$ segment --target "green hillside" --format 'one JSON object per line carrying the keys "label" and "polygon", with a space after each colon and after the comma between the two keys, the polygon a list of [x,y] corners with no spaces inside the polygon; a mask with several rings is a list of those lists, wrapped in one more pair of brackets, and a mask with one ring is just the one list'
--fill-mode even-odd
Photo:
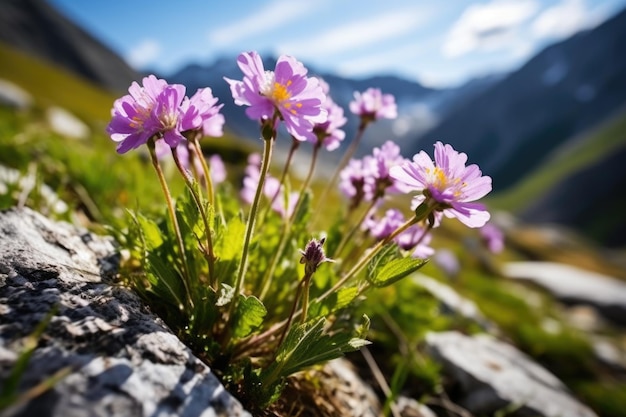
{"label": "green hillside", "polygon": [[112,93],[107,92],[51,63],[46,62],[16,50],[0,42],[0,78],[8,80],[16,84],[31,94],[35,101],[35,105],[43,108],[53,105],[62,107],[89,123],[105,123],[110,116],[110,109],[115,97]]}
{"label": "green hillside", "polygon": [[538,168],[530,173],[515,186],[499,194],[490,197],[489,203],[492,207],[513,212],[520,212],[536,199],[545,193],[560,182],[584,168],[591,166],[610,154],[621,148],[626,147],[626,110],[598,127],[563,146]]}

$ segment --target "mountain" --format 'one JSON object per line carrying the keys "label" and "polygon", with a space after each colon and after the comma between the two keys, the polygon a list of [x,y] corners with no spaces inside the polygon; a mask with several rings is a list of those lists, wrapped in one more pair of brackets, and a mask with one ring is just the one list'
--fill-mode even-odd
{"label": "mountain", "polygon": [[564,41],[551,45],[531,59],[526,64],[448,115],[438,126],[412,140],[412,152],[431,148],[434,141],[441,140],[469,154],[471,162],[479,164],[485,173],[493,177],[495,191],[502,190],[514,184],[542,162],[547,155],[569,139],[605,120],[626,103],[626,9],[593,30],[580,33]]}
{"label": "mountain", "polygon": [[0,40],[14,48],[54,63],[113,92],[125,92],[133,80],[139,80],[141,76],[127,64],[114,52],[105,46],[98,40],[64,16],[43,0],[1,0],[0,5]]}
{"label": "mountain", "polygon": [[[359,79],[343,77],[334,74],[321,72],[304,63],[310,74],[321,78],[328,83],[333,100],[344,109],[348,121],[344,128],[347,142],[353,138],[358,126],[358,119],[349,115],[349,102],[353,100],[355,91],[363,91],[370,87],[380,88],[382,92],[394,95],[398,108],[398,118],[394,120],[381,120],[369,126],[362,140],[361,154],[372,152],[371,148],[391,139],[401,143],[426,131],[434,126],[451,111],[474,97],[499,80],[501,76],[495,75],[471,81],[457,88],[441,89],[432,89],[415,82],[395,76],[382,75]],[[184,84],[190,93],[201,87],[211,87],[215,96],[224,104],[222,111],[231,130],[243,137],[254,138],[258,136],[258,125],[247,118],[241,108],[233,103],[230,89],[223,77],[241,79],[242,74],[236,63],[236,56],[224,56],[211,63],[204,64],[192,63],[171,74],[159,74],[170,82]],[[278,57],[262,54],[265,68],[273,68]],[[336,154],[331,154],[329,158],[340,157]]]}

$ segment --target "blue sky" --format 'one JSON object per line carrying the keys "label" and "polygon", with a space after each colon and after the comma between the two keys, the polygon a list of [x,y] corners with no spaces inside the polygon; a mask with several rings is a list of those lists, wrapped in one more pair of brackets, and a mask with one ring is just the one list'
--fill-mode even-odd
{"label": "blue sky", "polygon": [[433,1],[399,0],[255,0],[192,0],[180,1],[136,0],[47,0],[121,55],[136,69],[155,69],[165,76],[188,62],[209,63],[223,54],[235,55],[242,51],[255,50],[261,53],[290,54],[321,71],[333,71],[342,75],[360,78],[374,74],[394,74],[435,87],[457,85],[472,77],[515,68],[548,44],[600,23],[626,6],[626,0],[445,0]]}

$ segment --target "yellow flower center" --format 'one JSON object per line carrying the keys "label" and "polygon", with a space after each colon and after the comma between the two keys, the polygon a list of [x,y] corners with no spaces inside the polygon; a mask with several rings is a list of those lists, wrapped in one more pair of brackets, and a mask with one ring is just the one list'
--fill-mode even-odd
{"label": "yellow flower center", "polygon": [[277,82],[273,82],[273,87],[270,94],[271,94],[269,98],[273,100],[278,103],[282,103],[282,102],[290,99],[291,97],[290,93],[287,88],[292,83],[288,80],[287,85],[283,85]]}
{"label": "yellow flower center", "polygon": [[454,197],[460,197],[462,194],[462,189],[468,184],[465,182],[461,182],[461,178],[450,179],[440,167],[436,167],[433,169],[426,168],[426,172],[430,177],[430,184],[438,190],[442,192],[446,189],[454,187],[453,193]]}

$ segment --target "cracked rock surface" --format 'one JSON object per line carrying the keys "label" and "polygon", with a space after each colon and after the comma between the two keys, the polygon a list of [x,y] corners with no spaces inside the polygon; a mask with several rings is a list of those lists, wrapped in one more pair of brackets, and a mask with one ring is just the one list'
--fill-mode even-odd
{"label": "cracked rock surface", "polygon": [[554,375],[513,346],[485,334],[470,336],[454,331],[437,333],[429,333],[426,338],[426,344],[434,358],[442,364],[445,372],[459,387],[462,392],[460,404],[473,413],[480,415],[489,415],[508,408],[511,416],[556,417],[597,417],[593,411],[573,397],[563,383]]}
{"label": "cracked rock surface", "polygon": [[[40,338],[17,387],[18,400],[0,414],[4,416],[47,416],[70,417],[95,416],[172,416],[195,417],[249,415],[237,400],[228,393],[208,367],[193,355],[165,325],[161,320],[147,310],[135,294],[111,282],[110,277],[115,271],[118,262],[112,241],[92,234],[65,223],[54,222],[29,209],[11,209],[0,213],[0,391],[5,386],[28,337],[50,312],[54,315]],[[31,392],[52,376],[64,374],[52,388],[33,398],[22,395]]]}

